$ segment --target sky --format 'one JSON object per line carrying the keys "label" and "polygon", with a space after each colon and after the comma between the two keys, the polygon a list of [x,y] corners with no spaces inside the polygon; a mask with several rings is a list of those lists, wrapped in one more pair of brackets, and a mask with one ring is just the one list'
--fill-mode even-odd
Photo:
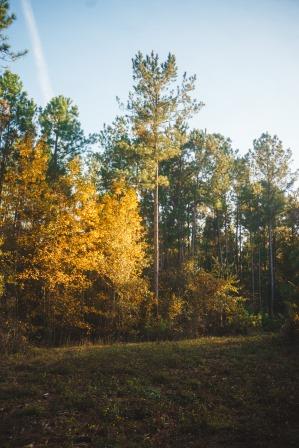
{"label": "sky", "polygon": [[79,107],[81,123],[86,132],[98,132],[105,123],[109,124],[119,112],[116,96],[125,101],[132,86],[131,60],[138,51],[148,53],[153,50],[159,54],[162,61],[170,51],[176,56],[180,76],[185,72],[197,75],[195,97],[204,102],[205,106],[191,122],[191,126],[213,132],[219,132],[232,140],[233,146],[243,154],[252,146],[252,141],[266,131],[279,137],[286,147],[291,148],[294,158],[294,167],[299,167],[299,0],[60,0],[10,0],[11,10],[18,16],[8,33],[13,50],[29,49],[28,54],[10,66],[12,71],[19,74],[28,93],[39,105],[43,105],[51,96],[62,94],[72,99]]}

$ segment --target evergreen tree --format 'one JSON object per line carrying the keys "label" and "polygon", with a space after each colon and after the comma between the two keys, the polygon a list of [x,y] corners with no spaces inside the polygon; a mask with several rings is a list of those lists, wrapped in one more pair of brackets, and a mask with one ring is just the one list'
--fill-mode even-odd
{"label": "evergreen tree", "polygon": [[154,289],[158,314],[159,289],[159,186],[167,184],[167,179],[160,174],[160,166],[162,162],[175,156],[180,152],[180,146],[176,139],[176,125],[184,123],[186,119],[199,109],[201,104],[191,99],[190,95],[194,89],[195,76],[188,78],[185,73],[180,87],[175,88],[175,83],[177,79],[177,67],[174,55],[169,54],[165,62],[160,63],[158,55],[152,52],[150,55],[144,56],[139,52],[133,60],[133,77],[134,85],[133,90],[130,94],[127,108],[134,138],[133,144],[139,161],[139,176],[142,187],[153,192],[153,235],[154,269]]}
{"label": "evergreen tree", "polygon": [[295,180],[295,176],[291,173],[290,166],[292,154],[289,149],[285,150],[281,142],[277,136],[271,136],[267,133],[263,133],[259,139],[254,140],[253,145],[253,149],[250,153],[250,158],[253,166],[254,174],[261,183],[263,199],[263,205],[266,217],[268,230],[269,271],[270,285],[270,297],[269,310],[271,315],[274,315],[275,299],[275,273],[274,271],[275,257],[274,245],[273,240],[277,218],[282,209],[282,198],[281,194],[288,190]]}
{"label": "evergreen tree", "polygon": [[3,32],[13,23],[16,18],[15,14],[11,14],[9,11],[9,0],[0,0],[0,59],[5,62],[15,60],[26,53],[26,51],[16,53],[12,51],[7,37]]}
{"label": "evergreen tree", "polygon": [[14,153],[16,143],[26,135],[35,133],[35,122],[36,106],[34,102],[28,98],[27,94],[23,89],[22,83],[18,75],[14,74],[9,71],[5,71],[0,77],[0,200],[3,187],[4,178],[7,170],[13,165],[15,160]]}
{"label": "evergreen tree", "polygon": [[52,176],[56,176],[64,172],[67,162],[83,151],[86,141],[79,120],[79,114],[77,106],[73,105],[71,99],[62,96],[58,96],[51,99],[44,109],[40,113],[39,120],[41,128],[41,132],[45,139],[52,153],[49,169]]}

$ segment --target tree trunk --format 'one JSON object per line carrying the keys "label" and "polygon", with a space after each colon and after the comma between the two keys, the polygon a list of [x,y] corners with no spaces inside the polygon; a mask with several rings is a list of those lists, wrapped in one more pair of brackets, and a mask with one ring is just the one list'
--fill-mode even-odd
{"label": "tree trunk", "polygon": [[159,316],[159,185],[158,181],[159,175],[159,165],[157,161],[156,166],[156,174],[154,196],[154,291],[156,303],[156,308],[157,316]]}
{"label": "tree trunk", "polygon": [[8,123],[7,129],[8,137],[7,135],[6,140],[3,146],[2,145],[2,134],[1,137],[1,152],[0,173],[0,203],[2,200],[2,193],[4,184],[4,180],[6,173],[8,160],[9,158],[9,154],[11,150],[10,140],[9,138],[10,130],[10,126]]}
{"label": "tree trunk", "polygon": [[56,132],[55,136],[54,151],[53,156],[55,175],[58,167],[58,132]]}
{"label": "tree trunk", "polygon": [[196,185],[196,191],[194,194],[193,212],[192,219],[192,254],[194,257],[196,253],[197,233],[197,207],[199,202],[198,195],[199,179],[197,174]]}
{"label": "tree trunk", "polygon": [[242,244],[242,227],[240,223],[239,226],[239,261],[239,265],[238,263],[239,269],[239,276],[240,280],[242,278],[243,270],[243,261]]}
{"label": "tree trunk", "polygon": [[220,264],[220,268],[221,274],[222,276],[223,270],[223,265],[222,248],[220,234],[220,229],[219,216],[219,212],[217,209],[216,213],[216,217],[217,233],[217,241],[218,255],[218,259]]}
{"label": "tree trunk", "polygon": [[269,261],[270,281],[270,315],[273,316],[274,312],[274,287],[275,289],[274,280],[274,273],[273,252],[273,229],[272,220],[270,217],[269,224]]}
{"label": "tree trunk", "polygon": [[258,248],[258,274],[259,292],[259,311],[262,312],[262,299],[261,282],[261,250],[260,243],[259,241]]}
{"label": "tree trunk", "polygon": [[178,231],[178,246],[179,262],[179,266],[181,266],[184,260],[184,220],[182,211],[183,207],[182,202],[183,189],[182,184],[182,157],[180,157],[179,160],[179,174],[177,186],[177,209]]}
{"label": "tree trunk", "polygon": [[197,204],[195,200],[193,205],[192,224],[192,232],[191,251],[191,255],[194,256],[196,251],[196,241],[197,223]]}
{"label": "tree trunk", "polygon": [[227,223],[227,209],[225,209],[225,213],[224,217],[225,219],[224,223],[225,231],[225,271],[226,269],[225,275],[227,275],[228,269],[228,240]]}
{"label": "tree trunk", "polygon": [[2,199],[2,192],[4,183],[4,179],[6,171],[6,156],[4,153],[2,156],[2,159],[0,163],[0,203]]}
{"label": "tree trunk", "polygon": [[236,211],[236,224],[235,243],[235,251],[236,269],[236,273],[238,276],[239,272],[239,243],[238,239],[239,225],[239,204],[237,200]]}
{"label": "tree trunk", "polygon": [[252,302],[254,306],[255,298],[255,279],[254,262],[254,246],[252,240],[252,236],[250,233],[250,240],[251,258],[251,268],[252,286]]}

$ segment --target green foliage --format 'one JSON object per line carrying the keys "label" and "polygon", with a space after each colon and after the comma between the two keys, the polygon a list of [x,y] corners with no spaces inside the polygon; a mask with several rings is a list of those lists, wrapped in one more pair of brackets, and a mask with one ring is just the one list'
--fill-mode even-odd
{"label": "green foliage", "polygon": [[239,305],[235,312],[228,318],[228,322],[226,330],[227,334],[248,334],[262,330],[262,318],[261,314],[254,314],[249,312],[245,307],[241,300],[238,305]]}
{"label": "green foliage", "polygon": [[[127,107],[132,128],[134,150],[139,158],[139,167],[140,185],[144,188],[153,189],[156,184],[156,165],[179,154],[180,147],[176,139],[176,126],[183,123],[203,105],[190,97],[194,88],[195,76],[188,78],[185,74],[180,87],[175,86],[178,71],[174,54],[169,54],[165,62],[160,63],[158,54],[152,54],[144,56],[140,51],[133,60],[133,70],[134,90],[130,93]],[[160,175],[159,184],[163,185],[166,180]]]}
{"label": "green foliage", "polygon": [[170,340],[174,338],[175,332],[173,327],[173,323],[171,319],[166,319],[160,318],[158,319],[154,319],[147,323],[144,328],[143,332],[146,340],[154,341],[161,340]]}
{"label": "green foliage", "polygon": [[73,105],[71,99],[61,95],[51,99],[44,109],[40,111],[39,120],[41,128],[41,132],[52,152],[49,166],[50,172],[54,177],[65,170],[66,164],[76,156],[83,151],[85,143],[83,132],[78,117],[79,114],[77,106]]}
{"label": "green foliage", "polygon": [[298,343],[299,341],[299,308],[298,304],[294,303],[287,302],[286,304],[287,308],[287,317],[283,326],[282,327],[282,332],[283,336],[287,339],[288,342],[293,343]]}
{"label": "green foliage", "polygon": [[17,17],[9,12],[9,0],[0,0],[0,59],[6,62],[8,61],[15,60],[26,53],[26,51],[16,53],[12,51],[9,42],[8,44],[8,39],[4,32],[14,21]]}
{"label": "green foliage", "polygon": [[264,313],[263,312],[261,321],[263,330],[267,332],[275,332],[279,331],[282,327],[284,323],[285,319],[283,315],[281,314],[278,315],[274,317],[269,315],[268,313]]}

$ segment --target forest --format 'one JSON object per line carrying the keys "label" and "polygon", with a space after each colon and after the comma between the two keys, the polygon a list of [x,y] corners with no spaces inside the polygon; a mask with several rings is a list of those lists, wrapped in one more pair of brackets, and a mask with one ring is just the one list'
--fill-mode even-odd
{"label": "forest", "polygon": [[[21,77],[13,71],[15,61],[26,59],[27,50],[13,50],[6,34],[16,19],[7,0],[0,0],[0,444],[2,448],[240,448],[289,448],[299,446],[299,381],[299,182],[291,150],[278,137],[266,131],[256,137],[247,153],[239,151],[228,136],[194,127],[194,119],[201,116],[206,104],[195,96],[198,82],[195,75],[181,74],[174,53],[162,58],[155,52],[137,52],[131,62],[131,86],[126,98],[118,99],[119,112],[112,121],[88,133],[81,122],[77,105],[69,96],[55,95],[42,107],[27,94]],[[35,25],[30,0],[23,0],[31,25]],[[63,0],[59,12],[69,2]],[[71,4],[75,10],[80,1]]]}
{"label": "forest", "polygon": [[[139,52],[132,59],[132,89],[124,103],[119,100],[120,112],[113,122],[89,135],[83,132],[78,109],[72,100],[62,95],[52,98],[45,107],[40,107],[27,95],[19,76],[4,67],[0,77],[0,136],[1,316],[1,337],[6,348],[27,342],[57,344],[88,339],[93,341],[173,339],[206,335],[242,334],[261,329],[273,331],[283,327],[293,338],[298,334],[299,264],[299,202],[297,174],[292,165],[292,153],[277,136],[265,132],[256,138],[247,154],[242,155],[233,147],[229,137],[190,127],[190,121],[205,105],[193,96],[197,76],[179,75],[175,55],[170,54],[162,61],[155,52],[145,55]],[[15,18],[9,14],[8,2],[0,1],[2,63],[24,56],[12,51],[3,33]]]}

